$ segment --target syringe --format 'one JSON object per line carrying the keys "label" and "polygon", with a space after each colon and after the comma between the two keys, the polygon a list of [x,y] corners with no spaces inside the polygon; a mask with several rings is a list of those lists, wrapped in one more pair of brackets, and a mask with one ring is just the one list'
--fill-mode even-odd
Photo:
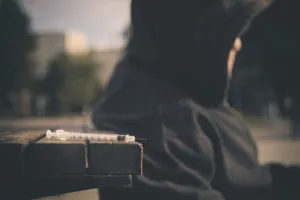
{"label": "syringe", "polygon": [[87,133],[73,132],[69,132],[62,130],[57,130],[54,132],[53,132],[50,130],[49,129],[46,133],[46,137],[49,139],[53,139],[66,140],[71,140],[85,139],[102,141],[111,142],[117,141],[130,142],[135,142],[135,136],[123,135],[115,134]]}

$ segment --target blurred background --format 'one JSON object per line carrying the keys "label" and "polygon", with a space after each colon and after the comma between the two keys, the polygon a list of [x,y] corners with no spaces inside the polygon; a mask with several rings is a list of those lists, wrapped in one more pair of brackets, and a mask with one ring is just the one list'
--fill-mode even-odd
{"label": "blurred background", "polygon": [[0,4],[1,41],[0,45],[0,64],[1,68],[0,81],[0,109],[1,117],[55,116],[81,112],[90,107],[97,97],[99,97],[121,52],[125,38],[126,27],[129,22],[129,0],[114,1],[96,0],[89,0],[85,1],[73,0],[71,4],[69,0],[2,0]]}
{"label": "blurred background", "polygon": [[[89,116],[92,105],[99,98],[109,79],[116,62],[121,55],[130,30],[129,10],[130,0],[0,0],[0,126],[0,130],[8,130],[16,128],[29,129],[45,129],[63,123],[89,123]],[[277,160],[287,162],[300,162],[300,158],[296,156],[300,149],[299,141],[288,138],[300,136],[300,80],[299,75],[300,59],[300,32],[297,21],[300,15],[298,10],[300,2],[295,0],[277,0],[269,9],[253,21],[250,30],[242,37],[243,47],[237,58],[229,94],[229,100],[232,106],[241,112],[245,117],[259,145],[261,162]],[[96,199],[97,193],[93,192],[81,193],[83,197],[76,195],[77,199]],[[68,198],[60,196],[52,198],[59,199]]]}

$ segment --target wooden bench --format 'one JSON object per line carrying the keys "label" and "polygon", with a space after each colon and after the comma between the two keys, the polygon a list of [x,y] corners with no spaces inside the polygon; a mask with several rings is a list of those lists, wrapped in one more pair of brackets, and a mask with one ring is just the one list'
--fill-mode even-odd
{"label": "wooden bench", "polygon": [[22,199],[37,198],[77,191],[96,188],[124,188],[132,186],[132,176],[142,175],[142,161],[143,149],[141,144],[133,142],[132,143],[116,142],[111,143],[107,142],[76,140],[70,141],[52,140],[45,138],[45,132],[41,131],[15,131],[0,134],[0,199]]}

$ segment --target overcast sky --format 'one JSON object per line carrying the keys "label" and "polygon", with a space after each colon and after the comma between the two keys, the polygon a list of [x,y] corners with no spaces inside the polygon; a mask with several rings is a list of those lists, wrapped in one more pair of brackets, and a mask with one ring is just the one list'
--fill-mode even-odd
{"label": "overcast sky", "polygon": [[75,29],[85,33],[90,45],[97,46],[118,45],[122,43],[122,39],[120,35],[124,27],[129,21],[129,10],[130,0],[23,0],[24,6],[28,13],[32,19],[32,28],[37,31],[42,30],[58,30]]}

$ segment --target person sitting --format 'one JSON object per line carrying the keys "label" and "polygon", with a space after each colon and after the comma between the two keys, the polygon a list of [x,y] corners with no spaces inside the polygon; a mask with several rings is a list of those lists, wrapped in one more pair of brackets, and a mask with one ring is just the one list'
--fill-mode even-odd
{"label": "person sitting", "polygon": [[100,200],[142,200],[164,199],[181,200],[224,200],[282,199],[300,198],[296,194],[300,186],[299,167],[287,167],[277,164],[261,166],[258,160],[258,151],[254,140],[242,117],[227,104],[226,93],[234,62],[235,56],[241,47],[241,42],[239,38],[254,16],[269,6],[272,1],[262,0],[193,0],[189,1],[173,0],[132,0],[131,7],[131,29],[130,38],[123,56],[115,68],[110,81],[100,101],[94,107],[92,119],[96,129],[124,133],[147,139],[144,145],[144,174],[133,178],[133,189],[104,189],[100,191]]}

